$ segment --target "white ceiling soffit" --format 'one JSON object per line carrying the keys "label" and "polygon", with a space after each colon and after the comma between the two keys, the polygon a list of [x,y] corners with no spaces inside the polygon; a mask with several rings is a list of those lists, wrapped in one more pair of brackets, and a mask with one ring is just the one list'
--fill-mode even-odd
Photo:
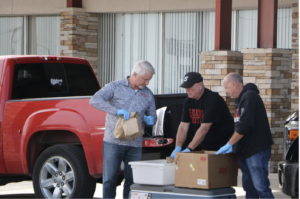
{"label": "white ceiling soffit", "polygon": [[[190,11],[211,10],[215,10],[215,0],[83,0],[83,8],[85,8],[87,12],[103,13],[126,12],[159,12],[182,11]],[[238,9],[257,9],[258,5],[258,0],[233,0],[232,3],[233,10]],[[278,0],[278,7],[291,7],[294,0]]]}
{"label": "white ceiling soffit", "polygon": [[[190,11],[211,10],[215,10],[215,0],[82,0],[82,5],[86,12],[99,13],[107,13],[130,12],[159,12]],[[0,0],[0,16],[23,15],[44,15],[59,14],[66,6],[66,0]],[[257,9],[258,0],[232,0],[233,9]],[[296,0],[278,0],[279,7],[291,7],[292,3],[299,2]]]}

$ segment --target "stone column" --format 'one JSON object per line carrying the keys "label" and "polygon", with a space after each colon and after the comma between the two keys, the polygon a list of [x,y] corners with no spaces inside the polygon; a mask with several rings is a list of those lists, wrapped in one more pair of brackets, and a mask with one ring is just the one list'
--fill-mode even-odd
{"label": "stone column", "polygon": [[93,68],[95,72],[97,72],[98,50],[97,52],[98,36],[98,15],[91,13],[86,13],[84,8],[66,8],[61,10],[61,55],[65,56],[83,57],[90,63]]}
{"label": "stone column", "polygon": [[235,72],[243,75],[243,60],[242,62],[243,57],[241,52],[225,51],[210,51],[206,52],[200,52],[201,58],[201,75],[203,76],[204,82],[205,87],[213,91],[218,92],[223,97],[227,104],[229,108],[232,115],[234,115],[235,103],[235,99],[231,99],[228,95],[227,97],[223,85],[223,79],[227,74],[231,72]]}
{"label": "stone column", "polygon": [[270,162],[270,172],[277,172],[277,163],[283,159],[283,142],[284,122],[285,118],[289,115],[291,107],[291,76],[292,54],[295,50],[270,48],[264,49],[260,48],[258,49],[243,49],[242,51],[244,59],[244,69],[243,74],[247,82],[251,82],[256,84],[260,92],[260,95],[265,105],[271,129],[273,139],[275,144],[272,147],[272,154]]}
{"label": "stone column", "polygon": [[292,49],[295,49],[295,53],[292,56],[292,76],[291,95],[291,110],[292,112],[299,109],[299,17],[298,10],[299,8],[298,3],[299,5],[298,0],[293,0],[292,9],[293,10],[292,17]]}

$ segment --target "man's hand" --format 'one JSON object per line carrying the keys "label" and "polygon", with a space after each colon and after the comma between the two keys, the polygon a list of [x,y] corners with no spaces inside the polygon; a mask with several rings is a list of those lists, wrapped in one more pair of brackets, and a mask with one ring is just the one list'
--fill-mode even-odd
{"label": "man's hand", "polygon": [[233,151],[232,148],[232,144],[231,146],[228,142],[227,144],[220,148],[215,154],[218,155],[222,153],[223,154],[231,153]]}
{"label": "man's hand", "polygon": [[188,148],[186,148],[186,149],[181,152],[190,152],[192,151]]}
{"label": "man's hand", "polygon": [[124,119],[127,120],[128,120],[130,115],[128,111],[124,109],[120,109],[117,111],[117,115],[121,116],[124,115]]}
{"label": "man's hand", "polygon": [[145,114],[143,119],[147,125],[154,125],[154,118],[151,116],[147,116]]}
{"label": "man's hand", "polygon": [[176,147],[172,153],[171,156],[174,160],[175,159],[175,155],[177,152],[181,152],[181,148],[182,149],[180,146],[176,146]]}

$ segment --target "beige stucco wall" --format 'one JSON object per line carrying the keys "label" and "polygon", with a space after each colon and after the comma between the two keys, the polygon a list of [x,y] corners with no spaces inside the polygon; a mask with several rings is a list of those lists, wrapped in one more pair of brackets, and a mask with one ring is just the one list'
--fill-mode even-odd
{"label": "beige stucco wall", "polygon": [[[130,12],[155,12],[168,11],[166,12],[175,11],[185,11],[208,10],[215,10],[215,0],[83,0],[82,4],[84,9],[89,13],[97,13]],[[60,14],[60,10],[66,8],[66,0],[0,0],[0,16],[25,15],[39,15]],[[252,9],[257,8],[258,0],[233,0],[233,9]],[[278,0],[279,7],[291,7],[292,3],[292,0]]]}
{"label": "beige stucco wall", "polygon": [[0,0],[0,16],[3,15],[7,16],[16,15],[45,15],[60,14],[60,8],[65,8],[66,6],[66,0]]}

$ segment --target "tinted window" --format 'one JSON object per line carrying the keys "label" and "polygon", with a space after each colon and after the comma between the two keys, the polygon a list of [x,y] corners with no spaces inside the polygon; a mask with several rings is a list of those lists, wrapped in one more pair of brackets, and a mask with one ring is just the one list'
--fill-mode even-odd
{"label": "tinted window", "polygon": [[50,65],[45,63],[44,68],[46,76],[46,80],[48,85],[48,96],[58,97],[59,96],[70,96],[69,94],[66,76],[64,68],[64,64],[52,64]]}
{"label": "tinted window", "polygon": [[88,65],[70,64],[60,64],[48,63],[46,64],[20,64],[15,66],[13,84],[12,95],[12,99],[36,98],[51,97],[78,96],[92,95],[100,89],[98,85],[94,75]]}
{"label": "tinted window", "polygon": [[94,75],[89,66],[85,65],[81,65],[69,64],[65,64],[65,70],[68,80],[69,88],[69,92],[71,96],[76,96],[93,95],[100,89],[96,79]]}

